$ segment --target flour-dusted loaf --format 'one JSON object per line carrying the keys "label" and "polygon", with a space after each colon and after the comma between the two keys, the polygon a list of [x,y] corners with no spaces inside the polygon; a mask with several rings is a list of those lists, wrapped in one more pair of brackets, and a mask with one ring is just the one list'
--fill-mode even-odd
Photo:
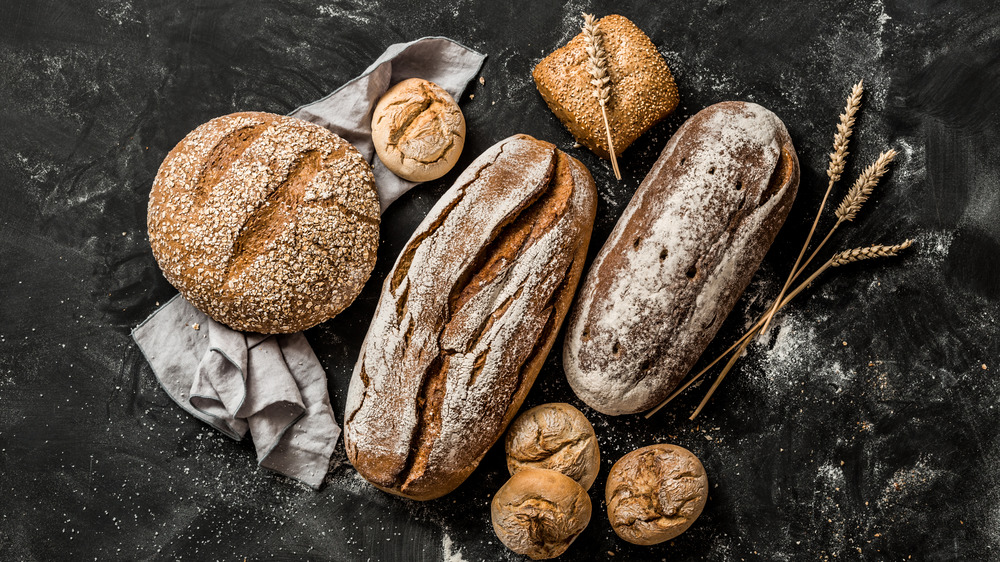
{"label": "flour-dusted loaf", "polygon": [[[610,79],[610,97],[607,114],[616,154],[620,154],[643,133],[674,111],[679,101],[678,90],[665,60],[648,36],[631,21],[620,15],[612,14],[600,19],[597,23],[607,57],[607,68]],[[579,142],[602,158],[610,158],[603,118],[599,104],[593,94],[585,34],[580,33],[565,45],[546,57],[537,64],[532,73],[537,89],[548,106]]]}
{"label": "flour-dusted loaf", "polygon": [[564,347],[563,364],[570,386],[583,401],[602,413],[617,415],[641,412],[663,401],[696,362],[752,278],[790,210],[799,182],[798,159],[783,122],[774,113],[754,103],[722,102],[700,111],[678,129],[633,197],[587,273],[571,313]]}
{"label": "flour-dusted loaf", "polygon": [[374,266],[379,232],[379,203],[371,168],[358,151],[341,137],[315,124],[275,114],[248,111],[215,118],[192,131],[167,155],[154,181],[148,205],[148,231],[153,254],[166,277],[190,303],[214,319],[237,330],[267,333],[299,332],[332,317],[348,306],[362,289]]}
{"label": "flour-dusted loaf", "polygon": [[415,499],[432,499],[452,491],[471,473],[514,416],[535,379],[569,306],[582,270],[596,209],[596,188],[586,167],[550,144],[517,134],[493,146],[468,166],[412,235],[387,278],[350,384],[345,415],[345,445],[348,458],[362,476],[385,491]]}

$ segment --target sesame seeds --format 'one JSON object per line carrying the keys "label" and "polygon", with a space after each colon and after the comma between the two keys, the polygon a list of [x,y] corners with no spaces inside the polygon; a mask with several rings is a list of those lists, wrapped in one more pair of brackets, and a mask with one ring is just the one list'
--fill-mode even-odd
{"label": "sesame seeds", "polygon": [[[611,92],[608,116],[616,153],[620,153],[646,131],[673,111],[679,102],[678,91],[667,64],[650,39],[628,19],[618,15],[609,15],[599,21],[609,59],[608,71],[611,77]],[[582,33],[544,59],[536,67],[533,74],[538,89],[546,103],[581,143],[602,157],[609,153],[599,106],[593,95],[588,72],[585,39]]]}

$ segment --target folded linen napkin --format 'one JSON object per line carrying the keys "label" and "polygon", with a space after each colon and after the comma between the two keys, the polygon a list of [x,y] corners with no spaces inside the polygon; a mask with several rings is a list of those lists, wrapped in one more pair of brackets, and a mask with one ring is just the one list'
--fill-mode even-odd
{"label": "folded linen napkin", "polygon": [[[133,330],[132,335],[167,394],[185,410],[233,439],[242,439],[249,429],[255,445],[259,465],[286,475],[318,489],[328,471],[330,458],[341,432],[330,405],[325,372],[302,333],[271,335],[238,332],[216,322],[177,295]],[[371,114],[379,98],[393,84],[415,76],[437,83],[457,100],[470,80],[478,73],[485,56],[446,38],[429,36],[409,43],[391,45],[363,74],[322,99],[298,108],[289,115],[322,125],[351,142],[373,166],[382,210],[416,184],[395,176],[377,160],[371,138]]]}

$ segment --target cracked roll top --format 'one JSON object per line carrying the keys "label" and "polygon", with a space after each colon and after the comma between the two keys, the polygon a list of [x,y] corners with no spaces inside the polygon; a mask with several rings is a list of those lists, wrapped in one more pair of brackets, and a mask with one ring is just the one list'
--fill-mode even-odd
{"label": "cracked roll top", "polygon": [[338,314],[355,299],[374,267],[378,240],[379,204],[371,168],[354,147],[331,131],[305,121],[267,113],[249,112],[218,117],[192,131],[166,156],[153,183],[148,210],[148,230],[153,253],[167,280],[193,305],[216,320],[237,330],[267,333],[299,332]]}
{"label": "cracked roll top", "polygon": [[589,523],[592,513],[591,501],[585,490],[575,481],[561,473],[551,470],[528,468],[515,474],[503,485],[491,501],[491,517],[494,530],[497,536],[506,547],[519,554],[526,555],[535,560],[555,558],[563,554]]}
{"label": "cracked roll top", "polygon": [[511,425],[505,441],[506,458],[509,471],[512,475],[527,468],[538,468],[555,470],[568,476],[579,483],[584,489],[589,490],[597,476],[600,466],[600,455],[596,436],[592,425],[578,409],[567,403],[550,403],[537,406],[521,414]]}
{"label": "cracked roll top", "polygon": [[375,148],[381,162],[396,175],[408,181],[423,182],[439,178],[447,173],[456,163],[463,149],[466,131],[464,116],[454,99],[444,89],[429,81],[417,78],[412,78],[400,82],[388,90],[378,102],[372,116],[372,137]]}
{"label": "cracked roll top", "polygon": [[498,143],[475,160],[436,204],[408,242],[383,285],[381,296],[350,383],[345,416],[345,446],[349,459],[362,476],[385,491],[415,499],[433,499],[452,491],[472,472],[488,449],[497,441],[523,401],[547,355],[566,312],[582,270],[596,210],[596,189],[586,167],[551,144],[518,134]]}
{"label": "cracked roll top", "polygon": [[621,538],[633,544],[646,545],[657,544],[676,537],[688,529],[701,513],[707,500],[708,480],[703,465],[695,455],[682,447],[666,444],[658,444],[641,448],[625,455],[614,464],[608,476],[605,496],[609,519],[614,530]]}
{"label": "cracked roll top", "polygon": [[636,413],[649,409],[667,397],[700,357],[752,278],[786,218],[796,194],[799,178],[798,158],[784,125],[774,113],[754,103],[724,102],[706,108],[687,120],[675,133],[632,198],[590,268],[578,294],[568,322],[562,360],[567,379],[577,396],[601,413],[615,415]]}

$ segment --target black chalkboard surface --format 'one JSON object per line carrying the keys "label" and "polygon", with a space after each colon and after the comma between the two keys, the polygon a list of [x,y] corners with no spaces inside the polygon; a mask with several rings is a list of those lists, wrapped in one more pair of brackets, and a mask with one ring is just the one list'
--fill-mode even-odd
{"label": "black chalkboard surface", "polygon": [[[732,99],[760,102],[786,121],[804,170],[798,199],[776,245],[707,353],[722,351],[776,294],[800,247],[826,185],[824,172],[836,120],[851,84],[863,78],[868,89],[852,143],[845,185],[882,150],[892,146],[901,154],[858,220],[834,236],[832,249],[916,239],[905,257],[848,266],[820,279],[754,344],[696,422],[686,419],[708,385],[699,387],[653,418],[601,416],[574,398],[553,352],[525,405],[564,400],[583,408],[598,432],[604,465],[591,494],[596,509],[590,526],[563,557],[568,560],[637,560],[996,559],[1000,554],[1000,339],[995,328],[1000,309],[1000,14],[994,1],[788,2],[469,2],[148,0],[5,0],[0,6],[0,560],[518,560],[493,536],[487,503],[507,478],[502,447],[495,447],[456,493],[422,504],[380,493],[359,478],[338,446],[335,465],[319,493],[256,467],[252,444],[233,442],[182,412],[159,387],[128,332],[176,291],[162,278],[151,254],[144,225],[149,188],[161,159],[189,131],[212,117],[244,109],[283,113],[320,97],[359,73],[390,44],[428,35],[446,35],[489,55],[481,76],[460,100],[468,121],[468,143],[457,170],[410,193],[386,212],[378,266],[362,295],[343,315],[306,332],[327,371],[334,409],[341,422],[349,376],[383,279],[412,230],[465,165],[491,144],[518,131],[554,142],[590,167],[601,192],[592,258],[669,137],[686,118],[711,103]],[[625,14],[652,38],[676,75],[682,100],[677,112],[630,147],[620,161],[624,178],[615,182],[606,162],[579,147],[542,102],[529,76],[534,63],[577,33],[583,11]],[[604,514],[603,483],[612,462],[633,448],[657,442],[682,444],[703,459],[712,485],[707,508],[687,534],[655,547],[635,547],[616,538]]]}

